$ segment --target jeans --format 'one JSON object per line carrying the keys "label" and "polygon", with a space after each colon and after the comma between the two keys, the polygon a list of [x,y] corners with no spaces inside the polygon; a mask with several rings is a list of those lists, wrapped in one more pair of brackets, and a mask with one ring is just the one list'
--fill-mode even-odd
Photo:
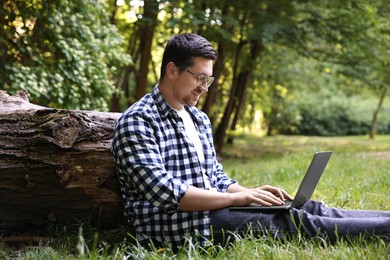
{"label": "jeans", "polygon": [[306,237],[312,238],[317,237],[327,238],[332,242],[336,241],[338,238],[353,237],[363,234],[379,235],[390,239],[390,212],[380,211],[358,210],[345,210],[334,208],[329,208],[322,203],[317,201],[309,201],[300,207],[287,210],[264,211],[246,210],[231,210],[227,208],[210,212],[214,243],[219,244],[225,244],[228,240],[234,238],[228,233],[235,232],[241,235],[245,235],[249,230],[255,235],[262,236],[260,235],[269,234],[283,239],[287,234],[301,234]]}

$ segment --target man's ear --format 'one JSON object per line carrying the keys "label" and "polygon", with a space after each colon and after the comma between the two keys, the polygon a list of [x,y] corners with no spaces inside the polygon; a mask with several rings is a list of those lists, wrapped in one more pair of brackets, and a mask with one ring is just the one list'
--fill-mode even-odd
{"label": "man's ear", "polygon": [[166,66],[166,77],[167,77],[172,80],[173,79],[176,77],[179,71],[174,62],[169,62]]}

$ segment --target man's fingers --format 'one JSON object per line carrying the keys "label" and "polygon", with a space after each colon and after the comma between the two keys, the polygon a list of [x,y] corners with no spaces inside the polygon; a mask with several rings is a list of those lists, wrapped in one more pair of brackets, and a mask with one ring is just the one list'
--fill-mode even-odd
{"label": "man's fingers", "polygon": [[281,205],[284,203],[284,200],[281,198],[280,193],[276,192],[276,190],[267,190],[259,188],[255,188],[255,189],[248,190],[237,193],[231,194],[235,196],[236,196],[235,203],[238,206],[247,205],[251,203],[256,203],[264,206]]}
{"label": "man's fingers", "polygon": [[283,204],[283,200],[279,197],[272,193],[272,192],[260,189],[255,189],[255,194],[254,194],[256,198],[260,199],[264,202],[270,203],[272,205],[279,205]]}
{"label": "man's fingers", "polygon": [[285,198],[287,198],[289,200],[293,200],[294,198],[289,194],[287,192],[283,190]]}
{"label": "man's fingers", "polygon": [[260,189],[268,191],[274,194],[278,197],[284,201],[287,199],[288,200],[293,200],[293,197],[286,192],[286,191],[280,188],[268,185],[263,185],[265,186],[260,187]]}

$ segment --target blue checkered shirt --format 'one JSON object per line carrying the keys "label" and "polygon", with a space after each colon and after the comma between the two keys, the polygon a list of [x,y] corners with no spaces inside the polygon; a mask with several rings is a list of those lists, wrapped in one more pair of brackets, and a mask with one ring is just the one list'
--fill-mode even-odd
{"label": "blue checkered shirt", "polygon": [[[195,148],[186,134],[182,119],[167,103],[156,86],[151,93],[145,96],[125,111],[117,123],[112,144],[120,185],[125,207],[125,215],[134,220],[134,227],[140,240],[151,238],[161,242],[167,241],[174,247],[181,247],[187,235],[193,237],[195,233],[203,245],[210,239],[210,211],[188,212],[180,211],[179,206],[180,200],[184,195],[190,185],[200,188],[205,188],[202,170]],[[227,177],[223,170],[222,166],[217,160],[212,137],[212,130],[210,122],[207,116],[197,108],[185,107],[192,117],[203,147],[205,159],[204,166],[213,188],[220,192],[225,192],[230,184],[236,181]]]}

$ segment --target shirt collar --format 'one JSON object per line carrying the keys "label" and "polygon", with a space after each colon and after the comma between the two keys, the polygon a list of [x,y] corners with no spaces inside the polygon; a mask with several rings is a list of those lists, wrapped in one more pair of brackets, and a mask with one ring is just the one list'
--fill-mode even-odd
{"label": "shirt collar", "polygon": [[161,114],[163,117],[167,117],[170,112],[171,114],[173,110],[174,111],[166,101],[162,95],[158,87],[158,85],[156,85],[153,90],[152,92],[152,96],[155,103],[157,107],[161,112]]}
{"label": "shirt collar", "polygon": [[[170,113],[174,113],[174,115],[177,115],[176,111],[168,104],[162,95],[158,87],[158,85],[156,85],[152,91],[152,95],[156,105],[161,112],[162,117],[167,117]],[[185,105],[184,108],[192,115],[193,119],[195,119],[197,123],[202,123],[202,119],[201,119],[199,110],[195,107],[193,107]]]}
{"label": "shirt collar", "polygon": [[186,106],[185,105],[185,109],[191,114],[193,118],[198,124],[198,125],[202,124],[202,121],[200,112],[196,107]]}

